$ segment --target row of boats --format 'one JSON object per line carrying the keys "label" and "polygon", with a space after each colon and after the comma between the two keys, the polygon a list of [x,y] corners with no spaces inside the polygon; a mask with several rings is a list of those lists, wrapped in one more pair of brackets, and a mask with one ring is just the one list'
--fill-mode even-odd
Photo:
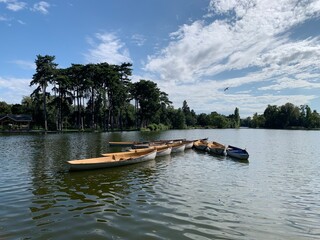
{"label": "row of boats", "polygon": [[86,170],[121,166],[143,162],[155,159],[155,158],[185,151],[187,149],[195,148],[196,150],[207,151],[214,154],[223,155],[228,155],[243,160],[247,160],[249,156],[248,152],[244,149],[239,148],[232,146],[226,146],[216,142],[211,142],[206,139],[192,140],[189,141],[184,139],[178,139],[174,140],[164,140],[149,142],[109,142],[109,146],[129,147],[129,150],[122,152],[105,153],[100,155],[101,157],[76,160],[71,160],[67,162],[69,166],[69,171]]}

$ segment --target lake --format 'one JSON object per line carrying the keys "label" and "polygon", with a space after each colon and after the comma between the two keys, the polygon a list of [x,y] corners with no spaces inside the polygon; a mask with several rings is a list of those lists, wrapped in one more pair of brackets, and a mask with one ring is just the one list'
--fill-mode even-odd
{"label": "lake", "polygon": [[[300,131],[249,129],[224,129],[222,130],[185,130],[154,132],[76,133],[37,135],[0,135],[0,239],[320,239],[320,160],[320,131]],[[118,151],[123,149],[108,147],[108,141],[150,140],[179,138],[196,139],[205,137],[221,143],[246,148],[250,154],[249,162],[242,162],[226,157],[220,157],[192,150],[144,163],[116,168],[78,172],[68,172],[66,161],[80,158],[95,157],[104,152]]]}

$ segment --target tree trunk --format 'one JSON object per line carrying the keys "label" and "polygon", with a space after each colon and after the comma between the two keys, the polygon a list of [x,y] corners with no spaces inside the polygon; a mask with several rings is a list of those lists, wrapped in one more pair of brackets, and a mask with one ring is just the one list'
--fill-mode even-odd
{"label": "tree trunk", "polygon": [[94,112],[94,89],[92,88],[91,94],[92,92],[91,99],[91,128],[94,129],[95,127],[94,128],[95,123]]}
{"label": "tree trunk", "polygon": [[47,119],[46,104],[46,87],[45,85],[47,84],[44,84],[43,91],[43,102],[44,118],[44,126],[45,134],[48,130],[47,123]]}

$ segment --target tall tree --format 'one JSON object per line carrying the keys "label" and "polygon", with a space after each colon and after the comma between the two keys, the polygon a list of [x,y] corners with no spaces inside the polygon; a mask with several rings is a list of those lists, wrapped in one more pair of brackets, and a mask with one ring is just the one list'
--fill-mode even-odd
{"label": "tall tree", "polygon": [[71,85],[68,73],[69,69],[57,69],[57,73],[55,78],[53,91],[59,95],[54,99],[54,103],[57,109],[58,109],[57,116],[57,129],[58,131],[62,131],[63,125],[63,119],[65,114],[66,116],[69,112],[69,106],[71,106],[73,99],[73,95],[71,91]]}
{"label": "tall tree", "polygon": [[75,102],[74,107],[75,105],[75,124],[79,130],[84,130],[84,113],[83,109],[82,100],[84,97],[85,88],[84,81],[85,83],[84,76],[84,65],[80,64],[72,64],[68,69],[68,76],[70,80],[70,86],[74,93],[73,92]]}
{"label": "tall tree", "polygon": [[36,72],[33,76],[33,80],[31,81],[30,86],[37,85],[39,86],[34,90],[35,91],[31,94],[39,94],[39,92],[42,92],[43,98],[43,111],[44,123],[44,127],[45,133],[48,129],[47,118],[46,101],[47,95],[46,89],[48,85],[49,84],[53,82],[55,74],[56,68],[58,64],[54,63],[55,57],[56,56],[52,56],[46,55],[45,56],[37,55],[37,59],[35,60],[36,66]]}
{"label": "tall tree", "polygon": [[240,126],[240,117],[239,110],[236,106],[234,113],[235,128],[239,128]]}
{"label": "tall tree", "polygon": [[150,121],[160,108],[161,106],[160,102],[160,98],[161,92],[157,86],[157,84],[149,80],[140,80],[140,81],[133,84],[133,94],[135,99],[137,99],[137,106],[141,107],[139,108],[138,112],[140,119],[140,126],[142,127],[146,127],[150,122]]}

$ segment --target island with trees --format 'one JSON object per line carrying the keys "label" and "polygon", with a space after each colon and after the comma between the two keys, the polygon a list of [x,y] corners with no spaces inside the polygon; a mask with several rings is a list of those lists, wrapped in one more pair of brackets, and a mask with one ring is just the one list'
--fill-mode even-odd
{"label": "island with trees", "polygon": [[[320,128],[320,116],[316,110],[312,111],[308,105],[294,106],[291,102],[282,106],[268,105],[263,114],[257,113],[245,119],[240,119],[239,108],[235,108],[234,113],[228,116],[223,115],[216,112],[196,114],[194,110],[190,109],[186,100],[183,101],[181,108],[175,109],[169,99],[168,94],[160,90],[155,82],[141,79],[137,82],[131,82],[132,68],[132,63],[123,63],[119,65],[106,63],[90,64],[72,64],[67,68],[59,68],[54,56],[44,55],[38,55],[35,61],[36,65],[36,71],[29,86],[35,86],[35,90],[28,96],[23,97],[21,104],[9,104],[0,101],[0,121],[4,116],[15,115],[28,115],[32,117],[30,128],[35,131],[67,131],[71,130],[82,131],[88,130],[93,131],[138,130],[142,129],[153,130],[197,128],[237,128],[241,126],[255,128],[274,128],[279,129],[302,128]],[[12,126],[1,122],[0,130],[5,131],[11,130]]]}

